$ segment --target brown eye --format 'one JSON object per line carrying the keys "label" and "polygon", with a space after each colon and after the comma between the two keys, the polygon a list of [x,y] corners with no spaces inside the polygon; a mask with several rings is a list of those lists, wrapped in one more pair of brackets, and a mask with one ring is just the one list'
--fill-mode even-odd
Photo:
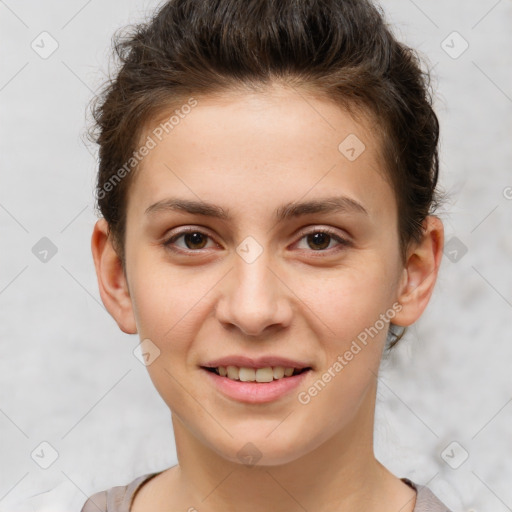
{"label": "brown eye", "polygon": [[[164,246],[175,252],[195,252],[205,248],[210,238],[207,234],[195,229],[188,229],[190,230],[183,231],[174,235],[163,243]],[[176,243],[182,238],[184,245]]]}
{"label": "brown eye", "polygon": [[[301,249],[309,249],[316,252],[331,252],[330,249],[335,251],[351,245],[350,241],[338,235],[337,233],[326,228],[317,229],[308,233],[303,233],[300,240],[306,239],[307,247],[298,247]],[[334,240],[335,246],[331,245]]]}
{"label": "brown eye", "polygon": [[329,245],[332,237],[328,234],[323,232],[318,232],[316,233],[310,234],[306,236],[309,247],[314,250],[319,250],[326,249]]}
{"label": "brown eye", "polygon": [[197,232],[193,232],[191,233],[186,233],[182,235],[184,238],[185,244],[188,249],[201,249],[205,246],[207,238],[203,233]]}

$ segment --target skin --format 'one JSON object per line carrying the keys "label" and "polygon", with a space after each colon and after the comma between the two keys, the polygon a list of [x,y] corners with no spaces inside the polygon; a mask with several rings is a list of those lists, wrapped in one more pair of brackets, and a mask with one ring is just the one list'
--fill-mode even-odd
{"label": "skin", "polygon": [[[104,218],[96,223],[92,237],[92,249],[102,301],[123,332],[151,339],[161,353],[147,368],[154,385],[171,411],[179,463],[146,483],[136,496],[131,510],[272,511],[413,511],[416,493],[377,461],[372,450],[377,375],[387,332],[387,325],[307,404],[298,403],[297,393],[308,389],[348,349],[355,338],[395,304],[402,306],[392,320],[396,325],[409,326],[421,316],[432,294],[441,259],[444,227],[436,216],[426,217],[422,242],[409,246],[405,263],[400,257],[396,197],[382,170],[381,150],[371,123],[353,118],[330,101],[275,84],[264,93],[234,93],[198,98],[198,104],[144,159],[127,196],[126,272],[113,248]],[[268,404],[247,404],[228,399],[213,387],[201,367],[207,360],[233,354],[255,357],[268,353],[307,362],[313,367],[300,389]],[[285,203],[325,198],[335,195],[348,197],[362,204],[367,212],[314,213],[276,223],[273,212]],[[148,207],[171,196],[214,203],[229,211],[231,221],[177,211],[145,212]],[[367,146],[358,158],[350,162],[337,147],[352,132]],[[235,250],[250,235],[262,247],[262,254],[249,265]],[[244,465],[236,454],[250,441],[262,454],[255,466]],[[208,235],[199,240],[183,236],[174,241],[175,253],[163,243],[188,225]],[[321,240],[306,236],[327,228],[351,242],[345,247],[332,238]]]}

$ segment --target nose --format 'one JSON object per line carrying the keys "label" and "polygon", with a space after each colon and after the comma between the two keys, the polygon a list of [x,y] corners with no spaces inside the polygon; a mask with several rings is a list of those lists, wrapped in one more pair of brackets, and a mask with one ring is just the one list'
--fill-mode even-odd
{"label": "nose", "polygon": [[254,337],[266,335],[271,331],[288,326],[291,322],[293,311],[291,301],[292,293],[283,282],[279,272],[270,268],[270,259],[266,256],[264,251],[257,260],[249,263],[237,255],[234,264],[234,269],[224,278],[221,292],[216,309],[216,314],[218,321],[227,326],[236,326],[243,334]]}

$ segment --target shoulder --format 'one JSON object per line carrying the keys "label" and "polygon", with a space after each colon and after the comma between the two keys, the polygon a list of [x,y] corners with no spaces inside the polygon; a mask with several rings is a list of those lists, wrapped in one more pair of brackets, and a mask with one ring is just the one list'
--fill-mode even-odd
{"label": "shoulder", "polygon": [[107,495],[108,491],[102,491],[96,493],[92,495],[87,499],[80,512],[97,512],[98,510],[102,512],[107,512]]}
{"label": "shoulder", "polygon": [[84,504],[80,512],[129,512],[131,504],[136,493],[142,484],[158,474],[159,472],[154,473],[149,473],[138,477],[126,485],[116,486],[96,493],[91,495]]}
{"label": "shoulder", "polygon": [[412,487],[417,491],[416,504],[413,512],[452,512],[445,504],[441,502],[433,492],[426,486],[418,484],[406,478],[402,478],[403,481]]}

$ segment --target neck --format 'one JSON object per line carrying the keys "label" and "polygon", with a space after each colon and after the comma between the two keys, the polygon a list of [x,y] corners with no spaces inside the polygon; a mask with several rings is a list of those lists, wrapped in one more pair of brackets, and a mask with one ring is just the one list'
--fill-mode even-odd
{"label": "neck", "polygon": [[401,483],[375,459],[373,451],[373,436],[376,383],[373,383],[368,390],[354,418],[343,428],[327,439],[319,440],[317,447],[290,462],[276,465],[265,465],[258,463],[250,466],[228,460],[194,437],[178,417],[172,416],[179,463],[176,482],[187,495],[184,503],[209,510],[241,510],[245,512],[305,510],[325,511],[332,510],[335,503],[335,510],[383,510],[382,499],[389,491],[391,480]]}

